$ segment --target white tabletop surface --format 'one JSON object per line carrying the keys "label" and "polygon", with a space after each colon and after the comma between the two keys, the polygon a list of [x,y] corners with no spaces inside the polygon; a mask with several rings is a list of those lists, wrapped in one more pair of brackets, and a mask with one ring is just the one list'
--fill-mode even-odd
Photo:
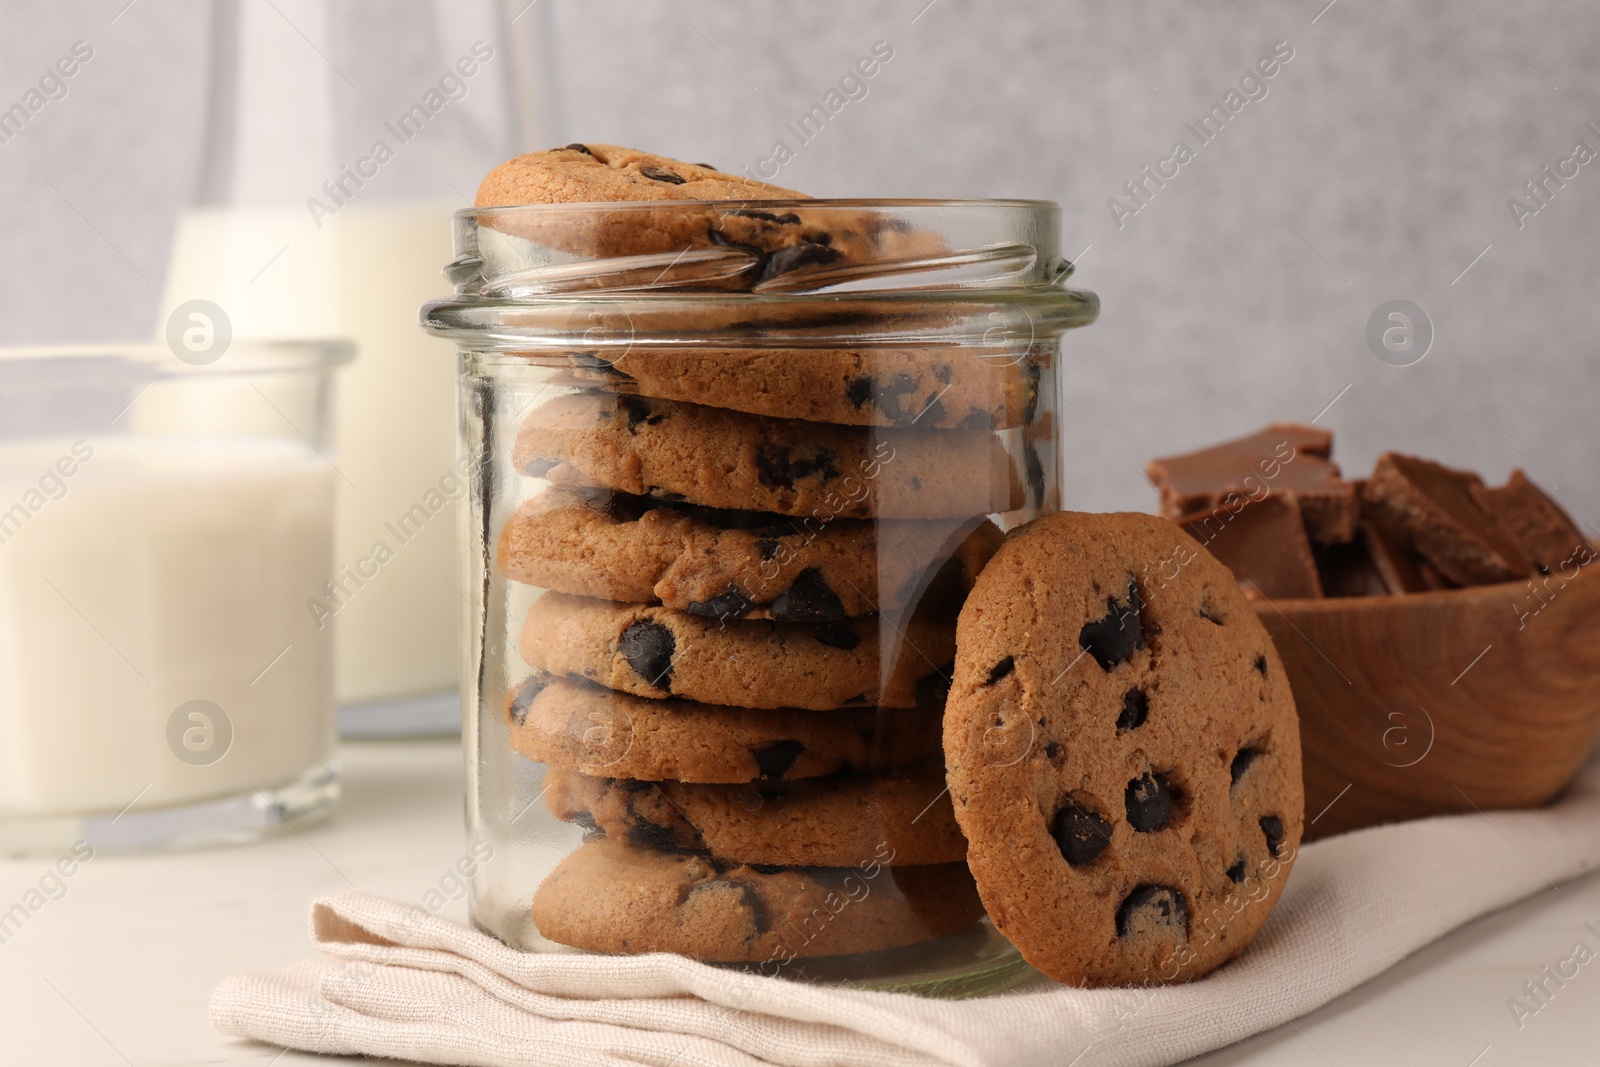
{"label": "white tabletop surface", "polygon": [[[41,908],[0,949],[0,1064],[130,1067],[232,1064],[283,1067],[380,1062],[299,1054],[223,1037],[208,1026],[207,1003],[212,988],[230,972],[282,969],[309,954],[305,918],[311,898],[350,887],[414,903],[435,887],[461,850],[463,793],[458,747],[453,740],[345,744],[345,799],[337,816],[323,825],[251,846],[144,857],[97,856],[70,879],[67,894]],[[1398,1064],[1416,1067],[1600,1064],[1600,966],[1585,967],[1519,1028],[1506,1004],[1540,969],[1566,957],[1580,938],[1599,948],[1583,923],[1600,923],[1600,878],[1590,875],[1473,923],[1411,957],[1384,975],[1290,1025],[1190,1062],[1207,1067]],[[0,860],[0,909],[37,884],[46,860]],[[465,917],[459,903],[445,914]]]}

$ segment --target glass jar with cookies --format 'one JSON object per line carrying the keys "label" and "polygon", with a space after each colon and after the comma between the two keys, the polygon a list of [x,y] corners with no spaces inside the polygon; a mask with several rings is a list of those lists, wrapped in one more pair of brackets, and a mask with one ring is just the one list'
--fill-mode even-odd
{"label": "glass jar with cookies", "polygon": [[462,514],[463,690],[474,922],[508,943],[531,950],[665,951],[769,974],[958,993],[994,986],[1020,965],[984,916],[945,785],[940,719],[955,652],[955,614],[1009,527],[1060,508],[1055,406],[1058,347],[1065,330],[1094,321],[1097,298],[1066,288],[1057,207],[1044,201],[826,201],[692,164],[599,145],[576,145],[513,159],[490,174],[474,207],[456,214],[455,298],[426,307],[424,325],[458,345],[463,456],[472,474]]}

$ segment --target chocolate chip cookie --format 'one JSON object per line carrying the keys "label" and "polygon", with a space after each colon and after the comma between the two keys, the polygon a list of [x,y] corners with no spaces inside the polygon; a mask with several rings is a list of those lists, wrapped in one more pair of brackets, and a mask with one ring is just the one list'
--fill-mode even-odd
{"label": "chocolate chip cookie", "polygon": [[507,578],[567,593],[630,602],[657,602],[672,609],[724,619],[767,618],[782,621],[830,621],[904,607],[923,591],[946,560],[960,589],[967,590],[1003,538],[989,520],[938,520],[872,521],[847,519],[818,523],[770,514],[665,504],[650,498],[606,491],[550,487],[522,505],[505,526],[498,547],[499,568]]}
{"label": "chocolate chip cookie", "polygon": [[940,718],[937,706],[907,709],[866,708],[826,712],[789,709],[748,709],[676,699],[650,699],[608,689],[582,680],[536,672],[509,695],[507,707],[511,747],[531,760],[588,774],[653,781],[664,779],[695,783],[773,783],[872,768],[904,767],[924,762],[940,752]]}
{"label": "chocolate chip cookie", "polygon": [[555,816],[644,847],[709,853],[722,861],[762,865],[848,867],[874,857],[886,842],[892,850],[891,865],[904,866],[959,862],[965,858],[966,842],[955,822],[944,784],[941,762],[934,770],[912,775],[855,775],[767,785],[705,785],[603,778],[552,769],[545,776],[545,801]]}
{"label": "chocolate chip cookie", "polygon": [[995,434],[969,430],[872,429],[758,417],[744,413],[622,394],[590,392],[555,397],[534,410],[521,427],[513,450],[514,464],[524,473],[561,485],[605,488],[666,501],[809,517],[824,522],[843,517],[916,519],[976,516],[1019,508],[1023,498],[1015,466]]}
{"label": "chocolate chip cookie", "polygon": [[990,562],[960,613],[956,670],[946,709],[944,742],[955,815],[969,842],[969,862],[992,920],[1034,966],[1059,981],[1092,985],[1183,981],[1202,975],[1242,952],[1278,900],[1302,836],[1303,800],[1298,722],[1287,677],[1269,636],[1226,567],[1173,525],[1155,516],[1061,513],[1025,525]]}
{"label": "chocolate chip cookie", "polygon": [[817,710],[865,706],[912,707],[918,704],[917,682],[939,673],[954,657],[954,633],[945,607],[931,604],[918,611],[900,631],[881,616],[814,624],[747,620],[724,622],[659,607],[608,602],[551,592],[534,601],[519,640],[519,651],[528,664],[557,675],[577,675],[614,690],[655,698],[673,697],[747,708],[797,708]]}
{"label": "chocolate chip cookie", "polygon": [[596,353],[572,353],[570,380],[622,392],[738,410],[754,414],[846,425],[909,426],[936,428],[998,429],[1020,425],[1038,387],[1039,364],[1007,354],[944,348],[774,348],[754,346],[742,348],[634,348],[610,362]]}
{"label": "chocolate chip cookie", "polygon": [[722,864],[708,857],[639,849],[619,840],[602,838],[588,842],[564,859],[539,886],[532,903],[533,920],[543,936],[556,942],[593,951],[633,954],[663,950],[707,961],[760,963],[762,972],[776,975],[789,960],[875,951],[913,944],[958,931],[981,919],[982,909],[967,869],[959,863],[914,867],[889,867],[893,850],[885,844],[879,854],[850,868],[776,868]]}
{"label": "chocolate chip cookie", "polygon": [[[475,201],[479,208],[529,205],[629,203],[626,208],[609,211],[588,206],[580,215],[559,211],[504,212],[482,220],[486,227],[565,254],[599,260],[659,256],[629,285],[663,285],[663,271],[689,275],[701,287],[745,289],[795,285],[802,278],[858,268],[875,261],[910,258],[906,235],[882,211],[833,207],[809,209],[802,202],[765,206],[764,201],[806,201],[806,194],[697,164],[612,145],[574,143],[565,147],[525,154],[496,166],[481,183]],[[936,249],[930,235],[923,242]]]}

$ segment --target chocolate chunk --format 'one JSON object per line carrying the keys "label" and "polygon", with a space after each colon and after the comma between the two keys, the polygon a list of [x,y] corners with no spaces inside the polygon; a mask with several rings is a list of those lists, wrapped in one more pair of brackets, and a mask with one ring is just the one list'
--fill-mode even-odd
{"label": "chocolate chunk", "polygon": [[835,623],[830,625],[822,626],[815,630],[813,635],[817,641],[827,646],[848,651],[855,649],[860,643],[861,638],[853,628],[841,623]]}
{"label": "chocolate chunk", "polygon": [[1059,742],[1052,740],[1047,743],[1044,748],[1044,753],[1047,759],[1054,763],[1059,763],[1063,748]]}
{"label": "chocolate chunk", "polygon": [[1216,625],[1223,625],[1223,619],[1213,612],[1215,611],[1203,604],[1198,610],[1199,616]]}
{"label": "chocolate chunk", "polygon": [[993,430],[995,422],[992,413],[984,409],[972,408],[960,424],[965,428],[977,430]]}
{"label": "chocolate chunk", "polygon": [[1245,861],[1243,857],[1239,857],[1226,871],[1226,876],[1233,882],[1237,884],[1243,882],[1246,876],[1245,865]]}
{"label": "chocolate chunk", "polygon": [[743,209],[736,209],[729,213],[734,216],[751,218],[769,222],[780,225],[798,224],[800,220],[799,216],[791,211],[780,215],[768,211],[757,209],[745,208]]}
{"label": "chocolate chunk", "polygon": [[558,464],[560,460],[536,458],[528,461],[523,467],[523,473],[531,477],[543,477]]}
{"label": "chocolate chunk", "polygon": [[1141,884],[1129,893],[1117,910],[1115,923],[1118,936],[1125,937],[1131,934],[1148,934],[1169,930],[1187,934],[1187,903],[1181,892],[1175,889],[1151,884]]}
{"label": "chocolate chunk", "polygon": [[1512,470],[1507,485],[1496,488],[1475,488],[1472,493],[1480,505],[1489,512],[1529,559],[1545,574],[1567,569],[1574,563],[1581,565],[1589,556],[1590,546],[1582,531],[1565,511],[1526,476],[1521,469]]}
{"label": "chocolate chunk", "polygon": [[693,614],[724,619],[739,619],[749,614],[755,605],[751,599],[731,585],[727,591],[706,601],[689,602],[685,607],[686,611]]}
{"label": "chocolate chunk", "polygon": [[835,621],[844,617],[844,610],[841,599],[827,584],[819,568],[811,567],[802,571],[788,589],[773,600],[770,607],[771,618],[782,621],[813,622]]}
{"label": "chocolate chunk", "polygon": [[707,163],[702,162],[698,163],[694,163],[693,165],[709,170],[715,171],[719,169],[715,165]]}
{"label": "chocolate chunk", "polygon": [[1254,668],[1265,677],[1268,671],[1268,666],[1266,658],[1264,654],[1258,654],[1253,663]]}
{"label": "chocolate chunk", "polygon": [[720,888],[732,888],[738,891],[740,906],[749,911],[754,929],[759,933],[766,933],[769,928],[769,921],[764,908],[755,889],[747,884],[731,879],[716,879],[698,884],[689,892],[689,897]]}
{"label": "chocolate chunk", "polygon": [[1032,442],[1026,442],[1023,451],[1023,461],[1025,480],[1035,505],[1043,507],[1046,489],[1044,465],[1037,449]]}
{"label": "chocolate chunk", "polygon": [[1415,551],[1453,583],[1464,586],[1514,580],[1533,573],[1533,563],[1497,519],[1484,507],[1485,489],[1478,475],[1411,456],[1384,452],[1363,489],[1363,500],[1380,520],[1408,539]]}
{"label": "chocolate chunk", "polygon": [[934,366],[932,373],[941,384],[947,385],[951,383],[952,377],[952,371],[950,366],[946,364],[938,364]]}
{"label": "chocolate chunk", "polygon": [[1080,646],[1092,656],[1103,670],[1109,670],[1129,659],[1134,651],[1145,648],[1141,617],[1142,603],[1137,583],[1131,576],[1128,580],[1128,598],[1126,604],[1107,596],[1108,614],[1099,620],[1084,624],[1080,632]]}
{"label": "chocolate chunk", "polygon": [[1122,709],[1118,717],[1116,725],[1119,733],[1135,729],[1144,724],[1148,716],[1149,704],[1148,695],[1140,688],[1131,688],[1125,694]]}
{"label": "chocolate chunk", "polygon": [[756,761],[759,772],[759,781],[769,781],[781,779],[805,750],[804,744],[796,740],[780,740],[760,749],[752,749],[751,752]]}
{"label": "chocolate chunk", "polygon": [[684,184],[687,179],[663,168],[648,166],[643,166],[639,169],[641,174],[649,179],[670,184]]}
{"label": "chocolate chunk", "polygon": [[1236,786],[1247,770],[1262,753],[1253,747],[1244,747],[1239,750],[1232,761],[1230,769],[1231,785]]}
{"label": "chocolate chunk", "polygon": [[998,662],[990,671],[985,685],[990,685],[1010,674],[1014,670],[1015,660],[1013,656],[1007,656]]}
{"label": "chocolate chunk", "polygon": [[[757,285],[806,266],[829,264],[841,258],[841,254],[822,240],[801,241],[780,249],[767,256],[757,276]],[[817,235],[823,238],[827,235]]]}
{"label": "chocolate chunk", "polygon": [[788,464],[788,473],[792,481],[801,479],[815,473],[820,473],[825,481],[837,478],[841,472],[838,467],[839,455],[829,449],[819,448],[811,459],[795,459]]}
{"label": "chocolate chunk", "polygon": [[596,820],[592,813],[586,810],[577,810],[566,813],[565,820],[581,827],[588,833],[598,833],[600,829]]}
{"label": "chocolate chunk", "polygon": [[1173,808],[1172,791],[1163,775],[1147,771],[1144,775],[1129,782],[1126,788],[1125,799],[1127,820],[1136,831],[1143,832],[1159,831],[1167,827],[1171,819]]}
{"label": "chocolate chunk", "polygon": [[515,692],[508,708],[512,722],[519,727],[525,723],[528,710],[536,697],[551,682],[551,677],[543,672],[538,672],[526,679]]}
{"label": "chocolate chunk", "polygon": [[756,540],[754,546],[763,561],[769,561],[774,558],[780,546],[778,540],[767,538]]}
{"label": "chocolate chunk", "polygon": [[916,381],[908,374],[896,374],[888,383],[881,383],[865,377],[852,380],[846,387],[846,396],[858,409],[870,402],[892,421],[901,424],[909,424],[918,415],[903,405],[903,398],[916,391]]}
{"label": "chocolate chunk", "polygon": [[631,624],[622,632],[618,644],[619,650],[634,671],[652,686],[670,690],[672,663],[676,644],[674,635],[668,627],[650,620],[640,620]]}
{"label": "chocolate chunk", "polygon": [[1269,599],[1312,599],[1324,596],[1317,565],[1297,500],[1292,493],[1274,493],[1256,502],[1223,506],[1175,518],[1175,522],[1228,568],[1242,585],[1253,586]]}
{"label": "chocolate chunk", "polygon": [[577,351],[569,353],[569,358],[574,365],[581,369],[602,373],[613,378],[629,379],[631,376],[622,371],[617,369],[614,363],[603,358],[596,352],[587,351]]}
{"label": "chocolate chunk", "polygon": [[581,143],[572,143],[564,146],[565,149],[580,152],[586,155],[593,156],[593,152],[585,145]]}
{"label": "chocolate chunk", "polygon": [[928,425],[936,425],[945,421],[947,413],[941,399],[936,397],[924,407],[912,421],[919,421],[925,417],[929,420]]}
{"label": "chocolate chunk", "polygon": [[1264,815],[1258,821],[1265,840],[1269,853],[1275,858],[1279,857],[1284,834],[1284,828],[1281,818],[1275,815]]}
{"label": "chocolate chunk", "polygon": [[671,828],[646,820],[639,820],[631,824],[626,831],[626,839],[628,843],[642,849],[663,852],[676,852],[681,851]]}
{"label": "chocolate chunk", "polygon": [[767,486],[779,488],[793,488],[793,477],[789,474],[790,454],[787,448],[772,448],[764,447],[757,450],[756,460],[758,480]]}
{"label": "chocolate chunk", "polygon": [[917,476],[912,476],[909,481],[909,483],[914,491],[920,492],[922,488],[921,478]]}
{"label": "chocolate chunk", "polygon": [[1052,834],[1064,858],[1070,866],[1077,867],[1089,863],[1098,857],[1109,844],[1112,827],[1107,821],[1097,814],[1085,810],[1072,801],[1056,814],[1052,824]]}
{"label": "chocolate chunk", "polygon": [[640,397],[629,394],[618,395],[618,405],[625,412],[629,433],[635,433],[639,424],[657,425],[665,419],[666,413],[653,411],[650,404]]}

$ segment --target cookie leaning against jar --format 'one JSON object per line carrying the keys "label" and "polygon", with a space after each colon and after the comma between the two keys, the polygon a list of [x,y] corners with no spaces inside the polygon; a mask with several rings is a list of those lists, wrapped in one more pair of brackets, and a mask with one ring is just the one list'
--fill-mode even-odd
{"label": "cookie leaning against jar", "polygon": [[[1242,952],[1277,902],[1296,854],[1305,821],[1298,721],[1287,677],[1269,635],[1228,570],[1173,524],[1156,516],[1058,513],[1029,523],[1012,536],[986,567],[959,616],[956,667],[945,716],[944,748],[955,815],[969,842],[968,859],[990,918],[1036,968],[1059,981],[1085,985],[1167,983],[1200,977]],[[1145,581],[1146,565],[1176,559],[1185,562],[1159,584]]]}
{"label": "cookie leaning against jar", "polygon": [[[842,272],[892,269],[909,261],[925,262],[944,250],[934,234],[912,233],[882,209],[805,208],[806,194],[690,163],[610,145],[576,144],[517,157],[495,168],[479,187],[478,208],[531,205],[629,203],[612,211],[483,213],[479,225],[552,250],[564,270],[574,255],[612,262],[616,272],[653,255],[673,257],[664,267],[640,268],[653,285],[683,252],[719,250],[734,260],[726,275],[696,279],[696,287],[734,290],[819,284]],[[774,345],[772,334],[797,337],[809,327],[792,309],[705,308],[683,324],[683,336],[706,334],[722,339],[689,346],[639,347],[620,357],[586,350],[567,354],[574,383],[767,415],[850,425],[909,425],[979,429],[1012,427],[1022,422],[1037,390],[1037,364],[1017,354],[901,344],[853,348]],[[863,329],[929,327],[943,320],[924,308],[864,316]],[[833,312],[824,332],[837,332],[837,312]],[[769,211],[763,201],[789,202]]]}

